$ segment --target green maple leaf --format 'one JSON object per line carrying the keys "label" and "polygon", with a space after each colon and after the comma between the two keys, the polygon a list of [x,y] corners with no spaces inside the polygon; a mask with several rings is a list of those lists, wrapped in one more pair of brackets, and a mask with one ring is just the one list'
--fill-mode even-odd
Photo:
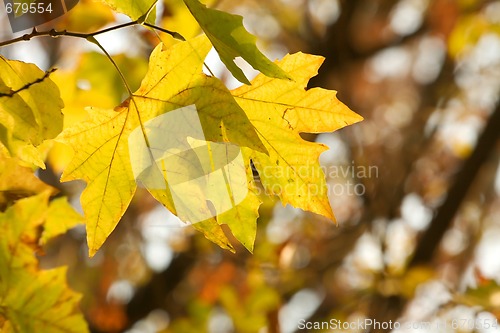
{"label": "green maple leaf", "polygon": [[289,75],[260,52],[256,45],[256,37],[249,33],[243,26],[243,17],[217,10],[208,8],[197,0],[184,0],[186,5],[210,40],[217,51],[223,62],[236,79],[245,84],[250,84],[243,72],[234,62],[234,58],[239,56],[246,60],[253,68],[268,76],[283,79],[292,79]]}

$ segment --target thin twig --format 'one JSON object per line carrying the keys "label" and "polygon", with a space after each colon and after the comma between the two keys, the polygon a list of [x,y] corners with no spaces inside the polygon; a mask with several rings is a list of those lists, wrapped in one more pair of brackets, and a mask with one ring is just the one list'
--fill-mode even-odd
{"label": "thin twig", "polygon": [[10,92],[6,93],[1,93],[0,91],[0,97],[11,97],[16,94],[31,87],[32,85],[43,82],[48,76],[56,70],[56,68],[53,68],[49,70],[40,78],[34,81],[26,84],[20,88],[15,90],[11,90]]}
{"label": "thin twig", "polygon": [[[133,21],[111,27],[94,32],[90,33],[83,33],[73,32],[65,30],[58,31],[54,29],[42,31],[37,31],[35,27],[32,32],[16,38],[1,42],[0,43],[0,47],[1,47],[24,41],[28,41],[36,37],[49,36],[53,38],[64,36],[87,39],[112,31],[130,26],[141,25],[138,21],[138,20]],[[183,41],[186,39],[179,33],[162,28],[146,22],[145,21],[142,25],[151,28],[158,30],[171,35],[174,38]]]}

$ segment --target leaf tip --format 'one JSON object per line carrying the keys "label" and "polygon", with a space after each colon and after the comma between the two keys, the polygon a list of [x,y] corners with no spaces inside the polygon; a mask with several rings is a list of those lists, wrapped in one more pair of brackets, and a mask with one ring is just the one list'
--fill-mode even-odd
{"label": "leaf tip", "polygon": [[94,248],[89,248],[88,253],[89,258],[93,258],[97,252],[99,250]]}
{"label": "leaf tip", "polygon": [[355,112],[352,112],[356,115],[353,117],[357,118],[355,122],[360,122],[364,120],[364,117],[359,114]]}
{"label": "leaf tip", "polygon": [[253,255],[254,249],[254,244],[252,243],[250,244],[243,244],[246,249],[247,249],[249,253]]}
{"label": "leaf tip", "polygon": [[335,225],[337,227],[339,227],[339,224],[334,215],[332,211],[332,215],[330,219]]}

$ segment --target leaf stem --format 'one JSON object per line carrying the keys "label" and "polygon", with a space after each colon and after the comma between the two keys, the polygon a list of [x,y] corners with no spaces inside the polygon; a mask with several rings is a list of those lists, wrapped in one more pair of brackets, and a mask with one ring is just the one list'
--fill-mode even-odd
{"label": "leaf stem", "polygon": [[86,39],[88,40],[88,41],[98,46],[110,61],[113,65],[117,71],[120,77],[123,82],[126,89],[129,94],[129,96],[132,96],[132,92],[130,87],[127,82],[125,77],[120,69],[114,60],[102,45],[92,36]]}
{"label": "leaf stem", "polygon": [[172,36],[174,38],[182,41],[186,41],[186,40],[180,33],[159,27],[146,22],[144,22],[143,25],[168,34]]}

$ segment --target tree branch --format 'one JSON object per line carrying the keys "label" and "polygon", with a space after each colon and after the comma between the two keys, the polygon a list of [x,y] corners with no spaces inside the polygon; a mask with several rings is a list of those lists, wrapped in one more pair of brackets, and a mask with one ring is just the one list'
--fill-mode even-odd
{"label": "tree branch", "polygon": [[27,89],[33,85],[39,83],[43,82],[48,76],[56,70],[56,68],[52,68],[46,72],[45,73],[41,78],[37,79],[34,81],[26,84],[20,88],[15,90],[11,90],[10,92],[6,93],[1,93],[0,91],[0,97],[11,97],[19,92]]}
{"label": "tree branch", "polygon": [[430,262],[444,235],[451,225],[452,221],[481,167],[493,150],[497,142],[500,138],[500,103],[499,103],[487,123],[479,139],[473,152],[464,164],[462,168],[455,177],[455,181],[449,190],[446,199],[435,215],[429,227],[420,238],[418,245],[409,266],[414,266],[420,264]]}
{"label": "tree branch", "polygon": [[139,25],[143,25],[150,28],[158,30],[165,33],[170,34],[174,38],[185,42],[185,38],[180,34],[176,32],[165,29],[145,22],[141,24],[138,20],[133,21],[111,27],[94,32],[90,33],[82,33],[67,31],[66,30],[58,31],[54,29],[42,31],[38,31],[34,27],[32,32],[16,38],[6,41],[0,42],[0,47],[1,47],[24,41],[28,41],[36,37],[49,36],[55,38],[62,36],[81,38],[89,40],[98,35],[130,26]]}
{"label": "tree branch", "polygon": [[[494,149],[496,144],[500,138],[500,103],[499,103],[491,116],[480,137],[473,152],[463,165],[460,171],[458,172],[445,200],[438,210],[429,227],[420,238],[418,244],[408,267],[409,268],[432,262],[435,253],[438,248],[445,233],[450,227],[458,211],[481,167]],[[382,314],[384,318],[377,318],[380,322],[396,321],[404,310],[406,305],[407,301],[400,296],[385,297],[381,295],[376,295],[373,302],[373,306],[377,313]],[[390,330],[380,329],[373,332],[387,332]],[[390,306],[395,304],[398,306]]]}

